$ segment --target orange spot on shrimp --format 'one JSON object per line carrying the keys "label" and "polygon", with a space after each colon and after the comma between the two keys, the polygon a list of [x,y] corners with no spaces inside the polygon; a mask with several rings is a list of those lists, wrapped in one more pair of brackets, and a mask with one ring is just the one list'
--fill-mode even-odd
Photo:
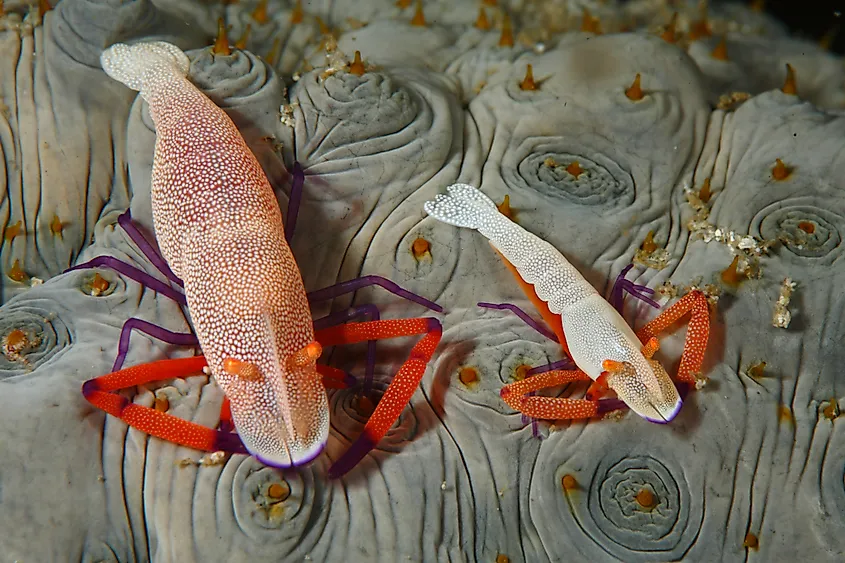
{"label": "orange spot on shrimp", "polygon": [[247,381],[258,381],[262,379],[262,375],[258,367],[254,364],[238,360],[234,358],[226,358],[223,363],[223,370],[230,375],[236,376]]}
{"label": "orange spot on shrimp", "polygon": [[63,238],[63,234],[64,224],[55,213],[50,224],[50,229],[53,234]]}
{"label": "orange spot on shrimp", "polygon": [[514,212],[512,208],[511,208],[509,195],[505,195],[502,203],[497,206],[498,211],[513,221]]}
{"label": "orange spot on shrimp", "polygon": [[362,59],[360,51],[355,50],[353,61],[348,65],[348,73],[358,76],[362,76],[366,71]]}
{"label": "orange spot on shrimp", "polygon": [[650,490],[646,488],[642,488],[635,496],[636,502],[642,507],[648,509],[654,508],[656,505],[656,499],[654,494]]}
{"label": "orange spot on shrimp", "polygon": [[23,282],[27,278],[27,274],[23,270],[20,265],[20,261],[17,259],[15,259],[14,263],[7,273],[8,277],[14,281],[19,282]]}
{"label": "orange spot on shrimp", "polygon": [[653,253],[658,247],[654,240],[654,231],[649,231],[640,246],[640,250],[647,253]]}
{"label": "orange spot on shrimp", "polygon": [[702,187],[699,192],[698,196],[701,201],[705,203],[709,202],[711,198],[712,194],[711,189],[711,178],[706,178],[703,183]]}
{"label": "orange spot on shrimp", "polygon": [[416,9],[413,17],[410,22],[412,26],[424,27],[427,25],[424,14],[421,0],[417,0]]}
{"label": "orange spot on shrimp", "polygon": [[786,405],[781,404],[778,408],[778,417],[781,422],[792,423],[794,422],[794,415],[791,409]]}
{"label": "orange spot on shrimp", "polygon": [[802,221],[798,223],[797,227],[808,234],[813,234],[815,231],[815,227],[814,223],[807,221]]}
{"label": "orange spot on shrimp", "polygon": [[729,61],[728,56],[726,38],[727,37],[723,36],[719,42],[711,52],[711,57],[718,60],[725,61]]}
{"label": "orange spot on shrimp", "polygon": [[483,6],[479,6],[479,13],[475,22],[474,27],[481,30],[490,30],[491,26],[490,22],[487,16]]}
{"label": "orange spot on shrimp", "polygon": [[296,0],[293,10],[291,11],[290,20],[289,20],[291,24],[296,24],[301,23],[304,19],[304,12],[301,0]]}
{"label": "orange spot on shrimp", "polygon": [[511,20],[509,15],[505,15],[503,19],[502,25],[502,29],[499,41],[497,46],[504,47],[514,47],[514,40]]}
{"label": "orange spot on shrimp", "polygon": [[427,240],[421,237],[418,237],[413,241],[412,246],[412,253],[416,259],[420,259],[428,255],[430,256],[431,245]]}
{"label": "orange spot on shrimp", "polygon": [[290,493],[290,485],[285,481],[273,483],[268,487],[267,491],[267,495],[275,501],[277,502],[281,502],[285,500],[289,497]]}
{"label": "orange spot on shrimp", "polygon": [[797,84],[796,77],[794,69],[791,65],[787,63],[786,66],[786,76],[785,81],[781,89],[782,92],[789,95],[797,95]]}
{"label": "orange spot on shrimp", "polygon": [[227,56],[231,54],[231,50],[229,44],[226,27],[224,19],[221,16],[218,20],[218,28],[216,40],[212,48],[212,53],[215,55]]}
{"label": "orange spot on shrimp", "polygon": [[790,176],[792,172],[792,168],[785,165],[783,161],[778,158],[771,172],[772,176],[775,180],[781,181],[784,180]]}
{"label": "orange spot on shrimp", "polygon": [[500,553],[501,554],[497,554],[496,561],[496,563],[510,563],[509,557],[505,555]]}
{"label": "orange spot on shrimp", "polygon": [[625,90],[625,94],[627,98],[633,101],[637,101],[641,100],[645,96],[641,87],[641,77],[640,73],[637,73],[633,82],[630,87]]}
{"label": "orange spot on shrimp", "polygon": [[583,32],[592,33],[598,35],[602,33],[599,17],[593,17],[588,9],[584,8],[582,13],[581,30]]}
{"label": "orange spot on shrimp", "polygon": [[664,30],[661,35],[662,39],[669,43],[676,43],[678,38],[677,35],[676,30],[678,14],[679,13],[675,12],[672,17],[669,23]]}
{"label": "orange spot on shrimp", "polygon": [[747,549],[752,549],[757,550],[759,546],[759,541],[756,535],[750,532],[746,534],[744,539],[743,546]]}
{"label": "orange spot on shrimp", "polygon": [[577,179],[584,171],[579,162],[578,161],[574,161],[568,165],[565,169],[566,171]]}
{"label": "orange spot on shrimp", "polygon": [[461,383],[466,386],[469,386],[479,381],[479,375],[477,369],[473,367],[464,367],[459,370],[458,377]]}
{"label": "orange spot on shrimp", "polygon": [[42,17],[53,8],[47,0],[39,0],[38,7],[38,12],[40,17]]}
{"label": "orange spot on shrimp", "polygon": [[534,79],[532,65],[528,63],[526,70],[525,76],[519,85],[520,89],[524,91],[528,90],[529,91],[537,90],[538,86]]}
{"label": "orange spot on shrimp", "polygon": [[625,369],[625,363],[609,359],[602,362],[602,366],[605,371],[609,373],[619,372]]}
{"label": "orange spot on shrimp", "polygon": [[244,31],[240,38],[237,41],[234,46],[237,50],[245,50],[246,48],[249,37],[251,30],[251,24],[247,23],[245,27]]}
{"label": "orange spot on shrimp", "polygon": [[254,10],[251,15],[252,19],[259,24],[266,24],[269,20],[267,10],[267,0],[259,0],[258,4]]}
{"label": "orange spot on shrimp", "polygon": [[7,228],[4,234],[5,241],[11,242],[15,238],[21,234],[22,230],[22,221],[20,220]]}
{"label": "orange spot on shrimp", "polygon": [[317,341],[313,341],[304,347],[296,352],[289,358],[288,363],[289,367],[294,368],[302,368],[316,363],[322,353],[322,347]]}
{"label": "orange spot on shrimp", "polygon": [[569,474],[565,474],[561,479],[561,486],[565,492],[569,492],[578,489],[578,483],[576,479],[573,475]]}

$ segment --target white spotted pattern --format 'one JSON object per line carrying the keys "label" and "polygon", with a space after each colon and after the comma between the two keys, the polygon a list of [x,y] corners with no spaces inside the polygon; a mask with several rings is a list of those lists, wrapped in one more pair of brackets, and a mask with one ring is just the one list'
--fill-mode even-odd
{"label": "white spotted pattern", "polygon": [[[152,203],[155,232],[161,251],[174,273],[182,278],[193,324],[212,373],[229,399],[235,427],[248,450],[263,461],[278,466],[288,466],[310,460],[324,445],[328,437],[329,413],[325,389],[313,365],[295,369],[287,365],[288,358],[314,340],[312,319],[301,276],[285,237],[280,210],[265,174],[230,118],[186,78],[189,66],[187,57],[176,46],[158,42],[129,45],[116,44],[105,51],[101,58],[103,69],[112,77],[137,90],[148,103],[157,131],[152,177]],[[236,377],[222,370],[227,357],[256,365],[262,376],[256,380]]]}
{"label": "white spotted pattern", "polygon": [[478,230],[516,269],[524,281],[534,286],[537,296],[548,304],[550,311],[561,316],[563,329],[572,358],[578,367],[595,380],[603,373],[602,363],[606,360],[629,363],[633,370],[609,381],[619,397],[642,417],[661,422],[672,419],[680,408],[681,400],[668,375],[662,368],[657,369],[643,356],[639,339],[623,318],[552,245],[529,232],[499,212],[494,202],[476,188],[465,183],[447,187],[448,195],[440,194],[424,205],[425,211],[434,218],[452,225]]}

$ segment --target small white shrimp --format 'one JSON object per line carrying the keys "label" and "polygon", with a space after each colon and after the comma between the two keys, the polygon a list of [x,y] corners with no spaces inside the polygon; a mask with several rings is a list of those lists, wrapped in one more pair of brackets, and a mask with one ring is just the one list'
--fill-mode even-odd
{"label": "small white shrimp", "polygon": [[[623,318],[552,245],[526,230],[501,213],[493,201],[472,185],[457,184],[447,187],[448,195],[440,194],[424,205],[425,212],[438,220],[456,226],[475,229],[485,236],[523,282],[523,288],[555,331],[562,345],[581,371],[547,372],[507,386],[502,391],[502,398],[526,415],[549,419],[583,418],[599,414],[595,393],[609,388],[638,415],[652,422],[667,423],[676,416],[682,405],[682,400],[670,377],[660,363],[650,358],[659,346],[654,336],[688,312],[693,313],[678,377],[682,381],[693,382],[700,367],[709,332],[709,312],[706,300],[701,292],[694,290],[637,333],[633,331]],[[581,372],[596,382],[586,400],[524,396],[529,391],[583,378]]]}

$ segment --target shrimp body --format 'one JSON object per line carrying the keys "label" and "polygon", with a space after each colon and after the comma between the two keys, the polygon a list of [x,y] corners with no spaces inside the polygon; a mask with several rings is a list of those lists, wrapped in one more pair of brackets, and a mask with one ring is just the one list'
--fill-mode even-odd
{"label": "shrimp body", "polygon": [[537,297],[546,303],[550,312],[559,316],[568,349],[574,363],[594,381],[608,372],[607,365],[615,366],[607,381],[627,405],[649,421],[664,423],[674,418],[683,403],[668,375],[660,365],[643,354],[641,341],[624,319],[552,245],[526,230],[498,211],[494,202],[476,188],[465,184],[456,184],[447,188],[448,195],[441,194],[425,204],[425,211],[436,219],[452,225],[475,229],[487,238],[491,244],[513,267],[524,282],[532,286]]}
{"label": "shrimp body", "polygon": [[102,53],[101,62],[106,73],[138,92],[148,104],[157,134],[152,175],[152,205],[155,233],[162,252],[173,272],[182,279],[194,328],[212,375],[230,400],[233,420],[246,449],[265,463],[281,467],[307,463],[322,451],[328,437],[329,415],[326,393],[315,367],[320,345],[314,344],[313,324],[301,274],[285,238],[280,209],[266,176],[231,119],[187,79],[189,60],[181,50],[165,42],[114,45]]}

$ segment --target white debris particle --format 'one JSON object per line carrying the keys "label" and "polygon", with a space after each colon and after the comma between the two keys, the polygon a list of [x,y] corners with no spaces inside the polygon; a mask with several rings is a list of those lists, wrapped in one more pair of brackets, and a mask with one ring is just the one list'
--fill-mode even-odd
{"label": "white debris particle", "polygon": [[788,308],[791,298],[792,293],[796,287],[796,283],[789,278],[785,278],[782,282],[778,298],[775,305],[772,322],[773,326],[777,328],[788,328],[791,321],[791,314]]}

